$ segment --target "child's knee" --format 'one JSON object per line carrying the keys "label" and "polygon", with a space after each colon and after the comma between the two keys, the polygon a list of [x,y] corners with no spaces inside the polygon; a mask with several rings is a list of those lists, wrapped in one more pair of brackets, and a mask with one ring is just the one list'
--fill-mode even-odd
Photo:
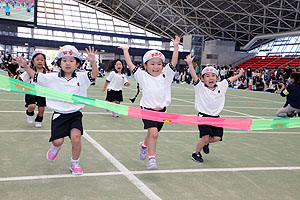
{"label": "child's knee", "polygon": [[206,136],[202,136],[201,139],[203,142],[208,143],[209,141],[209,135],[204,135]]}
{"label": "child's knee", "polygon": [[157,139],[158,137],[158,132],[157,128],[150,128],[148,129],[149,133],[149,136],[152,138]]}
{"label": "child's knee", "polygon": [[77,129],[75,129],[75,128],[71,130],[71,141],[75,143],[80,143],[81,139],[81,131]]}

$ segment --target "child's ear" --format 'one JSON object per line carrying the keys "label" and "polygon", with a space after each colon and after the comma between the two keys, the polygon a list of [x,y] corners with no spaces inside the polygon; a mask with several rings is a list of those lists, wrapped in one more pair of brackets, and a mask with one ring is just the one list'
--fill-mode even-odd
{"label": "child's ear", "polygon": [[147,68],[147,64],[145,62],[143,65],[145,69]]}

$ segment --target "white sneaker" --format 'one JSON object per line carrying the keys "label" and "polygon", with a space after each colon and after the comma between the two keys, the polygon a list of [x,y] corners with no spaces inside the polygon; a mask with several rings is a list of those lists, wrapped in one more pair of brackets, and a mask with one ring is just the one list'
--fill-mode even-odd
{"label": "white sneaker", "polygon": [[37,128],[41,128],[42,126],[42,122],[35,122],[35,127]]}
{"label": "white sneaker", "polygon": [[25,115],[27,116],[27,122],[31,124],[34,122],[34,116]]}

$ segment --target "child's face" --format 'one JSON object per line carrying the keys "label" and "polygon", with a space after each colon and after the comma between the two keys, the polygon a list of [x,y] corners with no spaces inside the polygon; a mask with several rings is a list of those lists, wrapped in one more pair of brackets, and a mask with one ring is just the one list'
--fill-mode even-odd
{"label": "child's face", "polygon": [[40,54],[36,56],[35,57],[33,60],[33,64],[38,68],[42,68],[45,64],[45,60],[43,55]]}
{"label": "child's face", "polygon": [[115,68],[118,73],[122,73],[121,72],[123,68],[122,62],[121,61],[117,61],[115,65]]}
{"label": "child's face", "polygon": [[61,65],[62,71],[66,74],[72,74],[76,69],[79,65],[74,57],[63,57],[61,60]]}
{"label": "child's face", "polygon": [[204,83],[205,84],[210,88],[214,88],[215,85],[218,79],[217,75],[213,73],[209,72],[207,73],[205,73],[201,78],[201,79]]}
{"label": "child's face", "polygon": [[158,58],[154,58],[150,59],[145,65],[144,63],[144,66],[147,72],[151,75],[155,77],[160,75],[162,71],[163,67],[163,64],[162,59]]}

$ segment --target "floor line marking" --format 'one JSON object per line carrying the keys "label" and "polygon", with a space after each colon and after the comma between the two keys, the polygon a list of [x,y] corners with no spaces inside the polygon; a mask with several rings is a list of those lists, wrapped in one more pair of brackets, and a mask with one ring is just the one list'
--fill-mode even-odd
{"label": "floor line marking", "polygon": [[[285,171],[300,170],[300,166],[287,166],[285,167],[262,167],[232,168],[216,168],[194,169],[184,169],[162,170],[158,170],[136,171],[130,171],[130,173],[135,175],[152,174],[176,173],[193,173],[214,172],[233,172],[254,171]],[[31,176],[9,177],[4,177],[0,178],[0,182],[17,181],[35,180],[46,179],[70,178],[91,177],[107,176],[126,175],[126,172],[102,172],[98,173],[83,173],[85,174],[79,176],[75,176],[71,174],[46,175]]]}
{"label": "floor line marking", "polygon": [[162,199],[158,196],[147,186],[140,180],[130,171],[122,164],[115,158],[104,148],[96,141],[91,137],[84,131],[83,137],[89,142],[101,153],[121,172],[125,174],[123,175],[132,183],[143,193],[144,193],[146,197],[147,197],[151,200],[160,200]]}

